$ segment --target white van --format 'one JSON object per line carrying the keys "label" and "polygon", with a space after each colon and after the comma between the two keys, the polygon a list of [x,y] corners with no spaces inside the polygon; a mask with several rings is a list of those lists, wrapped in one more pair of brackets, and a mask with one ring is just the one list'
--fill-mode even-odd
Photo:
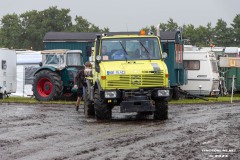
{"label": "white van", "polygon": [[17,84],[16,77],[16,54],[15,50],[4,49],[0,49],[0,64],[1,62],[0,71],[0,99],[1,99],[5,96],[11,93],[15,93],[16,91],[16,82]]}
{"label": "white van", "polygon": [[183,58],[184,68],[187,70],[188,74],[188,82],[187,84],[180,87],[183,90],[188,92],[193,95],[200,95],[209,96],[218,95],[219,93],[219,75],[217,61],[214,52],[202,51],[184,51]]}

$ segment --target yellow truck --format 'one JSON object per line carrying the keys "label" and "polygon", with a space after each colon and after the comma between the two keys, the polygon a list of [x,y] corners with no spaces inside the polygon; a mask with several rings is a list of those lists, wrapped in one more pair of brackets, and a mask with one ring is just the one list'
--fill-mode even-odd
{"label": "yellow truck", "polygon": [[94,116],[98,120],[107,120],[112,118],[112,108],[115,106],[120,106],[120,113],[135,112],[142,114],[153,114],[155,119],[164,120],[168,118],[168,106],[167,97],[169,96],[168,73],[167,67],[164,61],[165,54],[162,53],[159,37],[154,35],[147,35],[142,32],[137,35],[115,35],[111,36],[103,35],[97,35],[95,42],[94,47],[88,47],[86,51],[87,55],[91,57],[93,66],[91,76],[86,78],[87,85],[86,87],[84,101],[84,110],[86,116]]}

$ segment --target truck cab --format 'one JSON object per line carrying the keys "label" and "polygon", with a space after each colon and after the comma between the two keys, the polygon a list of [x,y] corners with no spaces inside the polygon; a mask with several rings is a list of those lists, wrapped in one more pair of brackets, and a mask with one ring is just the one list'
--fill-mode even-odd
{"label": "truck cab", "polygon": [[111,111],[114,106],[120,105],[120,112],[123,113],[129,112],[148,113],[154,113],[154,119],[167,119],[168,115],[168,107],[166,98],[169,96],[168,77],[168,72],[166,64],[164,62],[159,37],[152,35],[124,35],[106,36],[98,35],[96,39],[93,54],[91,55],[93,60],[92,77],[87,78],[87,83],[88,85],[86,91],[84,105],[86,116],[95,115],[96,119],[111,119]]}

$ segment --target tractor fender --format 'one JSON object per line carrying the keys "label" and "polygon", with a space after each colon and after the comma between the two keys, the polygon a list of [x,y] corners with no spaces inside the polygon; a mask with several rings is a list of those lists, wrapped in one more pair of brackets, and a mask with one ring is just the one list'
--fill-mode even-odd
{"label": "tractor fender", "polygon": [[58,70],[54,67],[50,66],[44,66],[39,68],[35,71],[34,76],[39,72],[43,70],[49,70],[53,72],[56,72]]}

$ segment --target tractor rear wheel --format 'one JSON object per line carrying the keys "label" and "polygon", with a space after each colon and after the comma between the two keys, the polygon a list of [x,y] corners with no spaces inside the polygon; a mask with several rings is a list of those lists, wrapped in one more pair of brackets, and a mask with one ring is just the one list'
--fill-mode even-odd
{"label": "tractor rear wheel", "polygon": [[56,73],[49,70],[42,70],[35,75],[33,86],[33,93],[36,99],[40,101],[46,101],[59,99],[60,96],[61,98],[63,87],[63,83],[60,76]]}

